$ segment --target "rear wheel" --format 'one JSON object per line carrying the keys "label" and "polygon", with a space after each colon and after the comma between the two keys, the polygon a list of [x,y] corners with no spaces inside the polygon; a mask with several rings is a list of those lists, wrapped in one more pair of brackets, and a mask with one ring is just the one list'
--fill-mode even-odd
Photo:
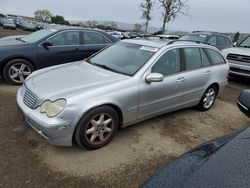
{"label": "rear wheel", "polygon": [[97,149],[102,147],[109,143],[111,141],[118,129],[119,123],[119,118],[115,110],[112,108],[108,106],[102,106],[94,109],[90,111],[82,118],[78,124],[74,134],[75,140],[78,145],[83,148],[92,149]]}
{"label": "rear wheel", "polygon": [[203,96],[198,106],[199,110],[204,111],[206,111],[210,109],[213,105],[215,101],[217,95],[217,91],[218,92],[216,87],[214,86],[210,86],[206,91]]}
{"label": "rear wheel", "polygon": [[5,80],[10,83],[15,85],[19,85],[23,83],[26,78],[34,71],[34,67],[33,66],[29,61],[22,59],[15,59],[8,61],[3,70],[3,75]]}

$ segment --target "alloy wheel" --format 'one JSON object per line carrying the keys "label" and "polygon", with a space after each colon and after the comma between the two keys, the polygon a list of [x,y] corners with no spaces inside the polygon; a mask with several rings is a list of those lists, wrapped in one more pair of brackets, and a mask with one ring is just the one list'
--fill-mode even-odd
{"label": "alloy wheel", "polygon": [[114,121],[111,115],[106,113],[102,113],[100,114],[99,114],[90,119],[90,120],[85,130],[85,134],[84,134],[88,142],[93,145],[99,145],[103,143],[107,140],[108,140],[110,136],[111,136],[114,129]]}
{"label": "alloy wheel", "polygon": [[208,109],[209,108],[212,106],[215,100],[216,94],[216,92],[214,88],[210,88],[210,90],[209,88],[205,94],[205,98],[204,96],[203,102],[204,108]]}
{"label": "alloy wheel", "polygon": [[23,63],[16,63],[14,64],[10,67],[8,72],[9,76],[9,77],[13,82],[18,83],[23,83],[24,81],[32,72],[30,67]]}

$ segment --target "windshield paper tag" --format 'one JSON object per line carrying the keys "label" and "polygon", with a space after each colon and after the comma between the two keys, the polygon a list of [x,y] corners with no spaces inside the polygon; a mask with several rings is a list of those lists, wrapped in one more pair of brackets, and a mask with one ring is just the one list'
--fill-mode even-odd
{"label": "windshield paper tag", "polygon": [[139,49],[152,52],[157,52],[158,50],[158,48],[151,47],[145,46],[143,46]]}

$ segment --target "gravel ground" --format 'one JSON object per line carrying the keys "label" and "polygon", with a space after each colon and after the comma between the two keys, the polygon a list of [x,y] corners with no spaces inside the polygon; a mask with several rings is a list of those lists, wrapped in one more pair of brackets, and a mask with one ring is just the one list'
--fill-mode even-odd
{"label": "gravel ground", "polygon": [[78,146],[68,147],[59,147],[51,146],[20,119],[16,110],[16,104],[15,97],[18,87],[8,85],[0,80],[0,145],[1,149],[0,158],[0,187],[85,187],[89,188],[94,187],[138,187],[158,169],[163,165],[168,163],[195,146],[202,143],[220,136],[228,134],[242,129],[248,126],[250,122],[237,108],[236,104],[236,100],[242,89],[250,87],[250,81],[243,79],[235,79],[230,81],[223,94],[216,102],[213,108],[207,112],[199,112],[192,108],[179,111],[152,119],[121,130],[110,144],[101,149],[93,151],[81,150]]}

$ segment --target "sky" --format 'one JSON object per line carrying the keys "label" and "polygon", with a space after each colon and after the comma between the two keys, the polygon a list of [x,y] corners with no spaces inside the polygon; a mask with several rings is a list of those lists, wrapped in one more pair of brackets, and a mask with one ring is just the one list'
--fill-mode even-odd
{"label": "sky", "polygon": [[[0,0],[0,13],[5,13],[22,15],[27,16],[33,16],[34,11],[38,9],[47,9],[51,11],[53,15],[63,15],[66,19],[84,21],[89,20],[112,21],[116,21],[134,24],[135,23],[142,23],[141,12],[139,6],[141,0],[65,0]],[[189,0],[188,2],[189,8],[189,16],[179,16],[173,21],[166,26],[168,30],[188,31],[197,30],[205,30],[223,32],[235,32],[239,31],[242,33],[250,33],[250,0]],[[150,23],[150,26],[161,28],[162,27],[161,14],[161,10],[157,4],[152,13],[153,19]]]}

